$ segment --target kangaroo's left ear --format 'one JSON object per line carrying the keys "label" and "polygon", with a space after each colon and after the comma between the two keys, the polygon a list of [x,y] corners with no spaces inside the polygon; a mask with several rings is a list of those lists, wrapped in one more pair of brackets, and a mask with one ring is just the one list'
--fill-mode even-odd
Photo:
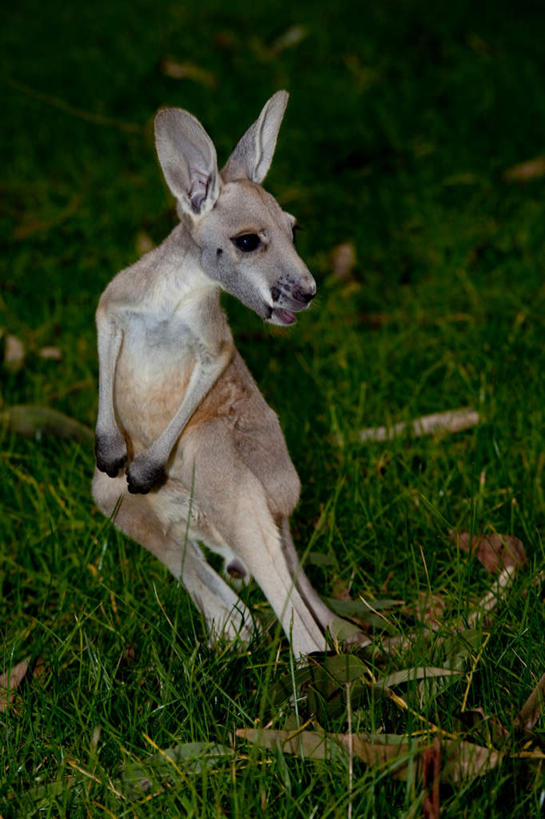
{"label": "kangaroo's left ear", "polygon": [[258,119],[247,131],[238,143],[221,172],[221,176],[226,182],[245,178],[260,184],[264,179],[270,167],[275,149],[279,131],[288,101],[289,95],[287,91],[282,90],[275,93],[264,106]]}

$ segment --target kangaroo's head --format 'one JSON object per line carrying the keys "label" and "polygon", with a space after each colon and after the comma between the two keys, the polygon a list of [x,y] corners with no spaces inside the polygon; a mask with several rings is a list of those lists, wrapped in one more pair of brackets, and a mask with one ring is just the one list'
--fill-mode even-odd
{"label": "kangaroo's head", "polygon": [[177,200],[179,213],[187,215],[192,237],[199,250],[201,267],[208,276],[267,321],[283,325],[293,324],[296,319],[294,313],[307,308],[316,292],[315,281],[294,247],[295,218],[281,209],[277,201],[260,186],[270,167],[288,98],[287,91],[278,91],[266,104],[257,120],[242,137],[223,169],[219,173],[214,145],[202,126],[192,115],[181,109],[171,108],[160,110],[155,119],[155,130],[157,153],[167,184]]}

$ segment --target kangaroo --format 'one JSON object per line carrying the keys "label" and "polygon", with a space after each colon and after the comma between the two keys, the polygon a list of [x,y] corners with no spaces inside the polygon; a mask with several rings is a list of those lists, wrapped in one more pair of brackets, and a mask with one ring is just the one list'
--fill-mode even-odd
{"label": "kangaroo", "polygon": [[200,543],[224,557],[227,574],[256,579],[282,625],[296,656],[323,650],[336,618],[312,588],[300,566],[287,521],[299,499],[300,483],[288,453],[276,414],[267,404],[237,350],[219,300],[220,290],[228,291],[267,322],[278,325],[294,325],[297,312],[307,309],[316,293],[315,281],[294,247],[295,221],[261,185],[269,169],[288,99],[287,91],[277,91],[266,104],[257,120],[244,135],[219,173],[214,145],[197,118],[178,108],[161,109],[155,117],[155,141],[159,161],[168,187],[176,199],[179,223],[161,244],[115,276],[101,296],[96,313],[99,365],[99,390],[93,494],[97,504],[121,531],[148,549],[181,581],[204,618],[212,639],[249,641],[258,629],[236,590],[207,563]]}

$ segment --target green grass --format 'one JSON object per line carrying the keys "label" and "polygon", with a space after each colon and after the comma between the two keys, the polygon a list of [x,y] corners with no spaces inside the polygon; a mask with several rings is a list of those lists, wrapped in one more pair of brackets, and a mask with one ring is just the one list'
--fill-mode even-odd
{"label": "green grass", "polygon": [[[304,226],[297,244],[319,282],[317,303],[292,331],[272,331],[240,305],[225,301],[240,349],[280,419],[305,489],[292,523],[297,546],[326,556],[307,567],[317,589],[329,596],[339,579],[351,585],[353,597],[403,599],[406,608],[386,612],[402,633],[418,632],[413,609],[422,595],[439,595],[446,606],[439,637],[449,633],[454,618],[467,618],[493,582],[478,562],[457,551],[447,536],[450,528],[514,534],[524,542],[529,562],[460,660],[464,676],[441,688],[411,684],[399,690],[413,710],[403,711],[366,688],[354,704],[353,727],[360,731],[411,732],[431,723],[460,734],[459,714],[473,666],[466,706],[496,716],[513,736],[513,752],[521,749],[512,721],[545,670],[545,613],[539,575],[544,564],[545,336],[545,225],[544,176],[520,184],[504,180],[504,170],[543,153],[545,125],[545,19],[537,3],[471,3],[375,2],[355,10],[352,3],[153,3],[149,0],[76,6],[23,0],[5,12],[2,34],[4,92],[2,233],[5,244],[0,327],[25,343],[26,359],[18,373],[2,368],[2,406],[27,403],[54,407],[92,427],[96,410],[95,306],[102,289],[118,270],[136,259],[139,233],[160,241],[175,223],[153,151],[150,120],[161,104],[181,105],[199,117],[214,138],[221,161],[273,91],[286,86],[292,96],[267,186]],[[0,672],[29,656],[32,664],[11,708],[0,714],[0,812],[3,817],[38,816],[346,816],[350,802],[354,816],[421,816],[424,791],[418,778],[404,782],[355,760],[353,795],[349,795],[347,761],[318,762],[261,750],[233,738],[235,730],[259,725],[293,726],[294,706],[274,693],[291,672],[286,644],[275,631],[246,652],[209,650],[202,622],[187,597],[153,558],[114,531],[93,506],[89,488],[93,465],[92,449],[72,442],[24,440],[3,432],[1,457]],[[545,787],[542,764],[510,757],[485,776],[441,789],[442,816],[533,816],[543,810]],[[361,445],[355,430],[469,404],[480,410],[480,427],[454,436]],[[210,762],[174,766],[165,788],[127,798],[122,779],[133,763],[152,764],[161,750],[191,742],[218,743],[234,750]],[[375,679],[400,668],[444,663],[456,653],[420,634],[410,651],[366,660]],[[336,243],[353,242],[358,259],[352,280],[342,283],[333,275],[328,255]],[[212,77],[178,80],[165,76],[161,66],[166,56],[208,71]],[[347,731],[346,707],[319,711],[327,730]],[[294,24],[307,34],[299,43],[274,54],[270,47]],[[60,347],[61,362],[39,357],[44,345]],[[545,741],[544,717],[536,723],[534,743]],[[251,587],[248,602],[260,606],[260,591]],[[311,716],[303,699],[298,705],[301,721]]]}

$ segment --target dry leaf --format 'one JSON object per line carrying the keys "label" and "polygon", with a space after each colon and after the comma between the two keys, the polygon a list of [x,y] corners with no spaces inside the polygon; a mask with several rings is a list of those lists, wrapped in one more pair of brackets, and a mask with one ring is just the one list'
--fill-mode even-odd
{"label": "dry leaf", "polygon": [[441,756],[441,746],[438,737],[436,737],[431,748],[427,748],[424,752],[423,759],[423,781],[425,793],[423,808],[423,815],[424,819],[439,819],[440,815],[440,792],[439,788],[440,780]]}
{"label": "dry leaf", "polygon": [[474,611],[469,616],[467,622],[469,628],[474,628],[482,618],[483,614],[491,611],[504,596],[513,581],[515,573],[512,568],[504,568],[492,585],[491,589],[477,604]]}
{"label": "dry leaf", "polygon": [[32,673],[33,679],[38,679],[43,676],[47,673],[49,673],[49,669],[46,665],[43,657],[38,657],[34,665],[33,674]]}
{"label": "dry leaf", "polygon": [[540,679],[537,685],[530,695],[515,719],[514,723],[516,727],[521,728],[527,731],[532,731],[534,727],[545,707],[545,673]]}
{"label": "dry leaf", "polygon": [[346,280],[350,278],[356,263],[356,254],[354,246],[351,242],[346,242],[336,246],[331,252],[330,257],[330,262],[333,274],[340,280]]}
{"label": "dry leaf", "polygon": [[416,437],[442,432],[455,433],[477,425],[479,421],[479,414],[470,407],[447,411],[423,416],[409,423],[401,422],[390,427],[384,426],[369,428],[359,431],[359,438],[363,441],[380,441],[391,440],[409,431]]}
{"label": "dry leaf", "polygon": [[523,544],[519,539],[511,535],[496,534],[484,535],[474,535],[472,539],[468,531],[459,532],[453,531],[450,534],[451,540],[458,544],[461,549],[475,555],[486,569],[491,573],[498,574],[504,569],[515,568],[526,565],[527,559]]}
{"label": "dry leaf", "polygon": [[147,232],[141,230],[136,237],[136,250],[139,256],[143,256],[154,248],[154,244],[153,241]]}
{"label": "dry leaf", "polygon": [[464,728],[471,731],[472,739],[483,743],[489,746],[502,747],[510,740],[510,733],[502,724],[498,718],[494,716],[487,715],[481,707],[465,710],[460,713],[458,717]]}
{"label": "dry leaf", "polygon": [[4,362],[7,369],[14,373],[20,370],[23,366],[25,354],[24,345],[20,339],[13,335],[7,335],[5,342]]}
{"label": "dry leaf", "polygon": [[446,606],[446,602],[444,598],[437,594],[433,594],[427,592],[419,592],[415,606],[407,607],[405,613],[410,614],[414,614],[421,622],[435,630],[441,626]]}
{"label": "dry leaf", "polygon": [[27,658],[0,676],[0,712],[5,712],[13,701],[16,690],[25,676],[28,670],[29,658]]}
{"label": "dry leaf", "polygon": [[287,29],[286,31],[275,40],[271,47],[272,52],[276,55],[289,48],[291,48],[299,44],[307,35],[307,30],[304,26],[296,24]]}
{"label": "dry leaf", "polygon": [[210,88],[216,87],[217,83],[215,75],[211,72],[191,62],[179,62],[174,59],[166,56],[161,63],[161,70],[164,75],[174,79],[188,79]]}
{"label": "dry leaf", "polygon": [[58,361],[62,360],[62,352],[59,347],[51,346],[47,346],[40,349],[38,354],[42,358],[48,360],[53,360]]}
{"label": "dry leaf", "polygon": [[351,601],[352,599],[350,592],[350,589],[346,582],[342,577],[336,576],[333,581],[332,586],[332,590],[331,595],[333,599],[343,601]]}
{"label": "dry leaf", "polygon": [[510,182],[526,182],[545,175],[545,156],[540,156],[535,158],[518,164],[506,170],[503,175],[504,180]]}
{"label": "dry leaf", "polygon": [[0,425],[6,425],[11,432],[27,437],[40,439],[42,435],[49,435],[60,438],[73,438],[84,445],[92,445],[94,438],[94,433],[90,428],[56,410],[46,407],[22,405],[8,408],[0,412]]}
{"label": "dry leaf", "polygon": [[130,799],[139,799],[153,788],[161,787],[165,782],[179,781],[184,779],[187,775],[198,775],[205,769],[211,769],[223,763],[232,756],[232,749],[226,746],[215,743],[202,741],[183,743],[170,748],[161,749],[152,742],[152,747],[156,748],[157,752],[141,762],[129,763],[124,766],[121,776],[120,786],[124,795]]}
{"label": "dry leaf", "polygon": [[[430,741],[408,736],[385,734],[338,734],[319,731],[291,731],[267,729],[238,729],[236,735],[264,749],[277,750],[305,758],[317,760],[329,760],[338,757],[340,750],[347,751],[351,746],[353,754],[372,767],[392,764],[389,774],[404,781],[415,772],[422,776],[422,760],[414,757],[430,747]],[[503,757],[503,753],[470,742],[454,740],[444,740],[441,744],[441,751],[444,761],[440,774],[440,782],[458,782],[485,774],[500,763]],[[408,764],[411,759],[418,764],[413,767]]]}
{"label": "dry leaf", "polygon": [[377,682],[387,688],[418,680],[460,675],[463,672],[447,668],[441,668],[431,666],[427,667],[415,667],[395,672],[382,679],[378,680]]}

